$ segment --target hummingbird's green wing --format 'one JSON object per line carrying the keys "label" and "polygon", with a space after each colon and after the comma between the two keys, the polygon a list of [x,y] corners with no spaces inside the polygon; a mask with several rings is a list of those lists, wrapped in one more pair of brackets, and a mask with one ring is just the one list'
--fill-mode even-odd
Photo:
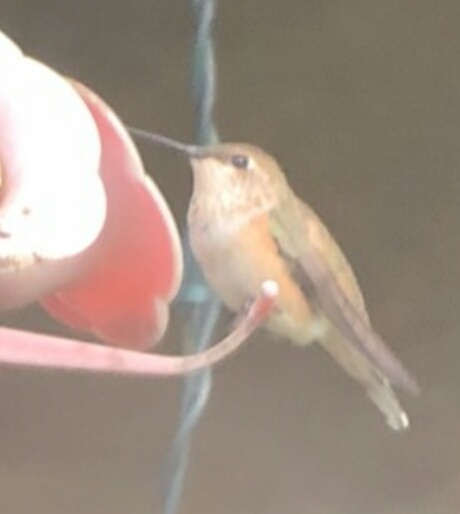
{"label": "hummingbird's green wing", "polygon": [[[392,384],[414,394],[418,393],[419,389],[415,379],[372,328],[369,322],[360,291],[352,271],[340,249],[321,221],[311,209],[295,197],[291,198],[280,208],[274,209],[270,214],[272,231],[280,249],[293,265],[292,270],[308,297],[361,356],[365,359]],[[292,226],[305,228],[302,234],[292,233]]]}

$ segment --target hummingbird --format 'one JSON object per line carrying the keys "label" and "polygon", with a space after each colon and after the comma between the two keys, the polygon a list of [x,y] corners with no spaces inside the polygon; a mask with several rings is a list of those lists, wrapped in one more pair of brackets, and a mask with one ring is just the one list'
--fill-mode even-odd
{"label": "hummingbird", "polygon": [[394,431],[409,428],[409,418],[397,399],[394,387],[413,394],[419,393],[418,383],[372,327],[358,282],[350,265],[336,241],[316,213],[296,195],[277,161],[259,147],[243,143],[220,143],[208,146],[188,145],[166,137],[138,129],[131,129],[132,134],[179,151],[188,156],[193,172],[193,190],[187,217],[191,248],[210,286],[229,310],[238,313],[259,290],[262,283],[268,279],[276,281],[280,290],[274,307],[265,324],[266,330],[301,347],[317,342],[355,379],[363,385],[369,397],[385,417],[388,424]]}

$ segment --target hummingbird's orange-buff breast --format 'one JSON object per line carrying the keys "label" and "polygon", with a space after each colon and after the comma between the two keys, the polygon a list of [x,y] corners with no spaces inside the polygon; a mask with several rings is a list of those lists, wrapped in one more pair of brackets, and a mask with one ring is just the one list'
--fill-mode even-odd
{"label": "hummingbird's orange-buff breast", "polygon": [[236,312],[241,310],[248,298],[255,296],[260,289],[261,285],[268,277],[278,283],[279,291],[275,308],[269,318],[268,325],[270,330],[298,344],[307,344],[318,336],[314,313],[303,293],[291,276],[287,263],[279,253],[276,243],[270,232],[268,214],[261,214],[246,223],[236,231],[225,231],[220,238],[216,233],[191,231],[190,238],[193,251],[201,265],[204,275],[218,295],[229,309]]}

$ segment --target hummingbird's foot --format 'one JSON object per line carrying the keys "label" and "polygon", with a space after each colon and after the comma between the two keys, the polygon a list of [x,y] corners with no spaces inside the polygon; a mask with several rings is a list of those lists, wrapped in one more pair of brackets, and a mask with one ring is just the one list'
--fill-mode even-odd
{"label": "hummingbird's foot", "polygon": [[[231,329],[234,330],[243,320],[249,316],[251,311],[254,307],[254,305],[260,295],[260,292],[258,296],[248,296],[244,302],[242,307],[235,315],[231,322]],[[278,293],[278,284],[274,281],[270,280],[266,280],[261,284],[261,289],[266,295],[276,297]],[[278,310],[274,302],[270,310],[270,314],[272,314]]]}

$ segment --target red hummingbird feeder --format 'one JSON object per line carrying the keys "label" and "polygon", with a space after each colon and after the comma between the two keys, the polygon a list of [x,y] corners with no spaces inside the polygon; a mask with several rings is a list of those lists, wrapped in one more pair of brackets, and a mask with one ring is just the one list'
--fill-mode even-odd
{"label": "red hummingbird feeder", "polygon": [[68,326],[92,333],[109,346],[95,344],[4,328],[0,329],[0,362],[15,365],[83,369],[104,372],[155,374],[178,374],[198,369],[219,360],[239,346],[268,314],[277,291],[275,284],[266,285],[231,334],[214,347],[199,354],[186,357],[170,357],[138,352],[152,346],[163,336],[168,324],[169,306],[178,291],[183,271],[182,253],[177,228],[166,202],[154,182],[145,172],[140,156],[125,127],[115,114],[96,94],[80,83],[65,78],[44,64],[27,56],[8,38],[0,32],[0,310],[10,310],[38,301],[50,315]]}

